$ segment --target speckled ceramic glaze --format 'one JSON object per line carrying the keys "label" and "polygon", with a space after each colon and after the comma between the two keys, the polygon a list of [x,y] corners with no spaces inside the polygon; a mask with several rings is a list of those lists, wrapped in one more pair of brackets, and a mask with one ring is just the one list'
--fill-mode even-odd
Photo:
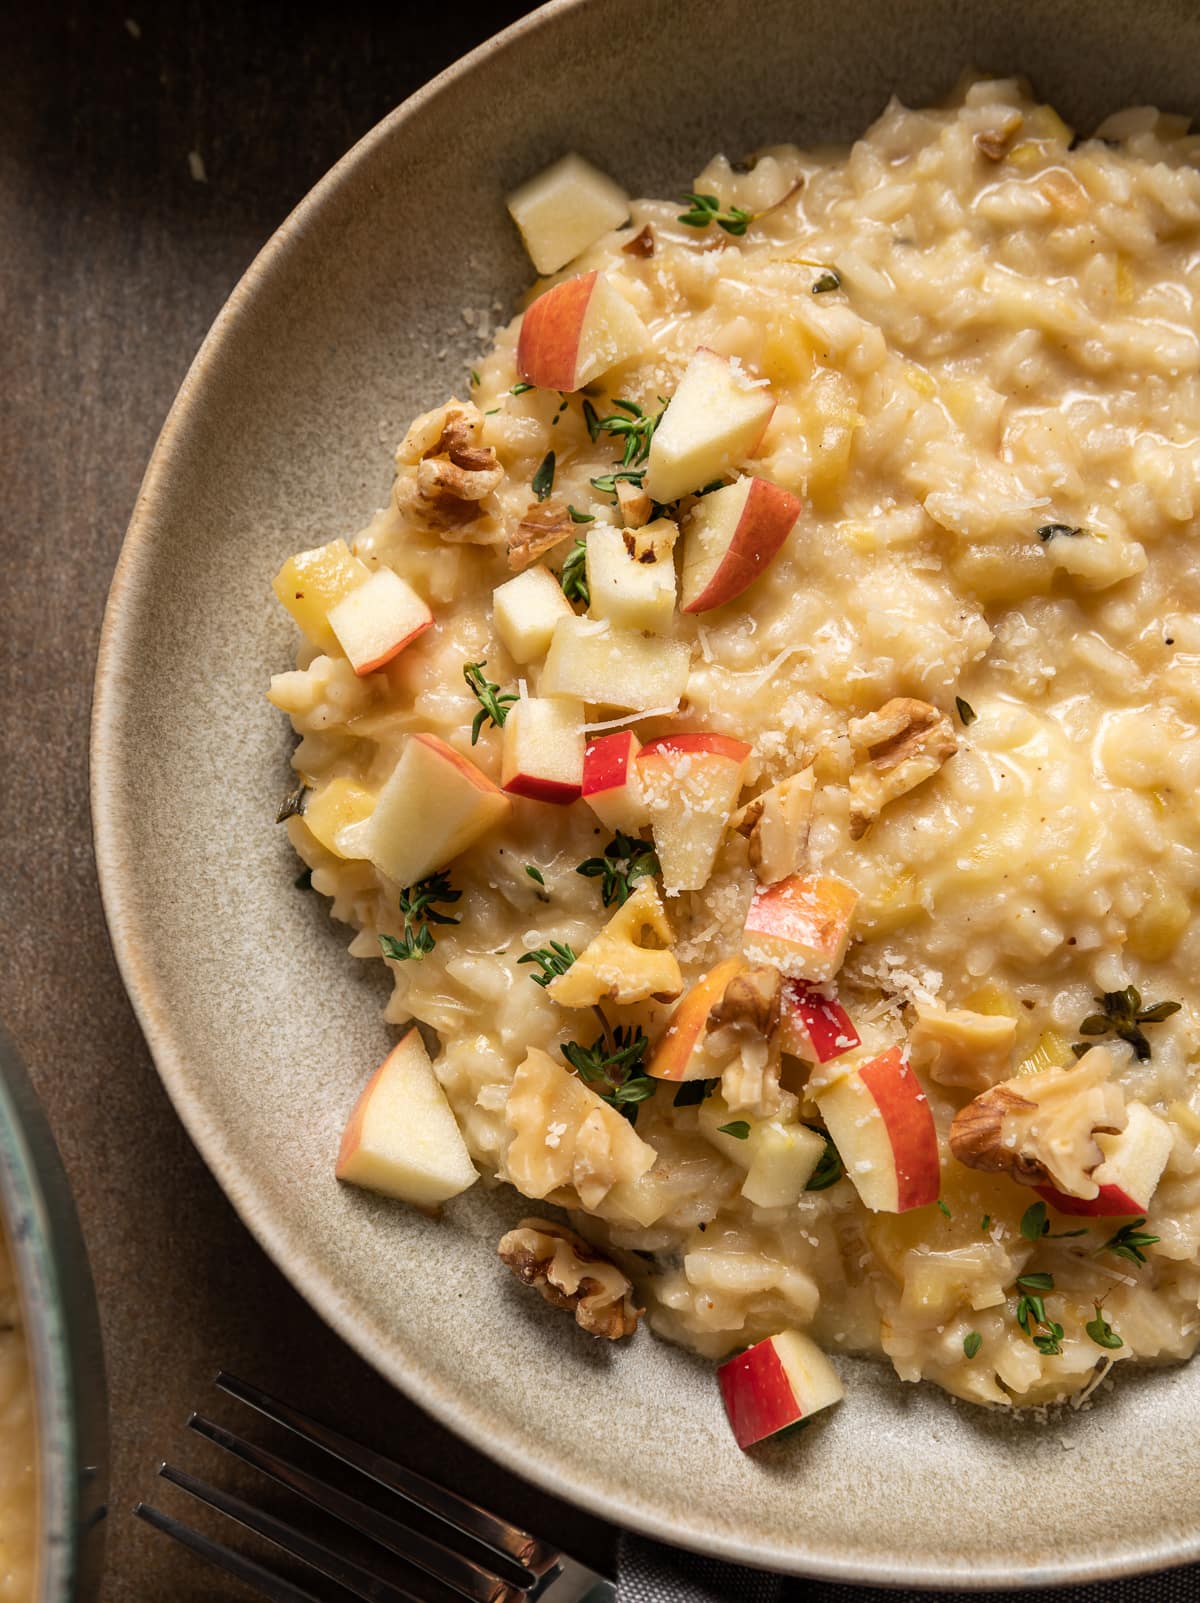
{"label": "speckled ceramic glaze", "polygon": [[903,1385],[883,1366],[847,1363],[848,1400],[802,1437],[743,1455],[732,1445],[710,1366],[644,1335],[614,1351],[512,1283],[493,1256],[496,1236],[523,1211],[518,1198],[476,1186],[437,1222],[336,1184],[332,1164],[340,1129],[365,1074],[386,1048],[384,974],[351,959],[321,900],[292,888],[296,866],[273,812],[288,783],[286,722],[263,699],[268,672],[290,665],[294,630],[270,596],[270,578],[287,553],[355,530],[388,495],[392,449],[411,415],[462,388],[473,345],[460,309],[511,303],[530,275],[501,202],[512,183],[569,147],[591,155],[637,193],[680,192],[714,150],[854,137],[895,92],[917,104],[947,92],[965,65],[1025,74],[1081,130],[1129,102],[1200,108],[1200,10],[1187,0],[990,0],[845,0],[823,5],[760,0],[559,0],[476,52],[384,121],[333,170],[269,243],[225,307],[182,388],[147,474],[112,591],[99,665],[94,736],[94,806],[100,871],[114,945],[157,1063],[181,1117],[248,1225],[333,1327],[415,1399],[504,1463],[618,1521],[668,1540],[768,1567],[879,1582],[1008,1586],[1099,1577],[1200,1556],[1200,1366],[1128,1374],[1090,1410],[1045,1423],[991,1415]]}

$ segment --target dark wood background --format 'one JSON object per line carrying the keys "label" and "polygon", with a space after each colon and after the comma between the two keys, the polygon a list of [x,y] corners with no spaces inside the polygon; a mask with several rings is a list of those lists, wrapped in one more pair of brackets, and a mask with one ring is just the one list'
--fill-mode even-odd
{"label": "dark wood background", "polygon": [[[0,886],[0,1006],[47,1104],[76,1191],[100,1294],[111,1392],[113,1451],[106,1603],[145,1603],[242,1595],[130,1517],[133,1501],[153,1493],[156,1462],[167,1454],[220,1477],[215,1451],[183,1438],[188,1409],[216,1407],[210,1377],[222,1365],[335,1416],[361,1435],[602,1565],[612,1558],[613,1530],[518,1480],[440,1428],[381,1381],[324,1327],[256,1248],[177,1123],[152,1067],[111,959],[96,889],[87,810],[87,745],[92,673],[107,585],[143,469],[168,406],[205,331],[257,249],[319,176],[373,123],[442,67],[528,8],[506,0],[484,7],[378,6],[347,0],[320,9],[247,0],[23,5],[0,5]],[[1124,1603],[1200,1596],[1200,1586],[1179,1576],[1093,1592]],[[835,1587],[796,1588],[815,1603],[854,1595]],[[203,160],[204,182],[192,174],[190,152]]]}

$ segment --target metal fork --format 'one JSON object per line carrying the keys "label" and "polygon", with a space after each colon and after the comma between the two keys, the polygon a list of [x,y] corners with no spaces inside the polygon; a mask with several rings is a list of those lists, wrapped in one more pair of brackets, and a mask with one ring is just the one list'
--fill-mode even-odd
{"label": "metal fork", "polygon": [[[553,1547],[476,1504],[377,1453],[228,1373],[220,1372],[215,1385],[312,1446],[394,1495],[394,1509],[385,1513],[274,1452],[266,1450],[196,1413],[191,1414],[187,1426],[385,1551],[367,1565],[338,1551],[319,1537],[165,1462],[159,1465],[159,1476],[261,1537],[294,1560],[301,1576],[323,1575],[353,1597],[381,1603],[529,1603],[614,1603],[616,1592],[611,1582]],[[275,1603],[329,1603],[281,1573],[140,1501],[133,1513]],[[420,1511],[433,1517],[435,1536],[413,1527]]]}

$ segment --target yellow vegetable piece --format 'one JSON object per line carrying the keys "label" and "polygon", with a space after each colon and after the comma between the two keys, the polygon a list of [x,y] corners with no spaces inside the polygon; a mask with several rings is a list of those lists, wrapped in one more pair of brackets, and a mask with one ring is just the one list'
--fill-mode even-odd
{"label": "yellow vegetable piece", "polygon": [[321,845],[337,856],[344,857],[335,842],[340,830],[367,817],[374,811],[377,795],[354,780],[344,777],[338,777],[331,780],[309,798],[304,815],[305,822],[310,832]]}
{"label": "yellow vegetable piece", "polygon": [[1046,1031],[1042,1035],[1034,1049],[1016,1068],[1015,1075],[1020,1076],[1036,1074],[1052,1068],[1063,1069],[1074,1066],[1076,1059],[1068,1043],[1056,1031]]}
{"label": "yellow vegetable piece", "polygon": [[298,553],[286,561],[273,581],[273,591],[312,644],[328,655],[341,655],[341,649],[327,621],[327,611],[370,576],[370,570],[351,553],[346,542],[339,538],[324,546]]}

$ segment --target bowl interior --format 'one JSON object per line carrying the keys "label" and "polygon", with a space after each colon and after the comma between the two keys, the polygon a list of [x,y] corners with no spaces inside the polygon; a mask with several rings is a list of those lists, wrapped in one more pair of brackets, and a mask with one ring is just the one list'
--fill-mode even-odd
{"label": "bowl interior", "polygon": [[[679,193],[713,151],[851,138],[897,93],[915,103],[943,95],[967,65],[1024,74],[1081,129],[1131,101],[1185,111],[1196,105],[1200,15],[1187,4],[1028,0],[965,9],[955,0],[798,7],[790,0],[558,0],[453,69],[369,135],[293,214],[236,291],[187,378],[150,467],[113,589],[101,653],[94,738],[94,812],[103,891],[117,954],[163,1077],[189,1130],[251,1229],[327,1319],[386,1374],[487,1452],[616,1520],[676,1542],[766,1566],[884,1582],[1014,1585],[1098,1576],[1200,1555],[1200,1370],[1125,1374],[1112,1394],[1061,1422],[990,1416],[903,1386],[882,1366],[850,1362],[848,1402],[802,1440],[746,1456],[732,1449],[709,1366],[649,1339],[604,1352],[556,1313],[508,1284],[492,1253],[499,1233],[523,1211],[518,1198],[476,1187],[438,1222],[336,1186],[331,1161],[349,1103],[390,1037],[379,1016],[384,979],[349,958],[320,901],[293,888],[295,864],[272,816],[288,781],[286,722],[263,700],[267,674],[290,664],[291,628],[270,599],[270,578],[287,553],[357,529],[388,494],[391,450],[412,414],[463,388],[476,343],[462,310],[502,317],[529,276],[501,202],[510,184],[565,149],[580,148],[638,193]],[[1137,1522],[1112,1520],[1111,1508],[1137,1505]]]}

